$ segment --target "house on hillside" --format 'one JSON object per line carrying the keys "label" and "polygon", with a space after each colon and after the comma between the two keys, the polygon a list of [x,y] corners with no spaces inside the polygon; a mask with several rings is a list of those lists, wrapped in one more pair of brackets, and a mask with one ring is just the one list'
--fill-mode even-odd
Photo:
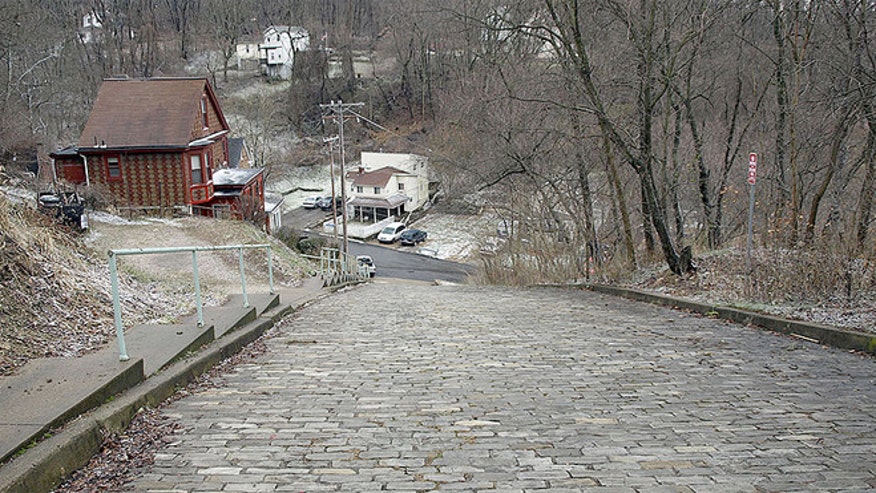
{"label": "house on hillside", "polygon": [[259,46],[259,62],[262,74],[270,78],[286,80],[291,78],[296,53],[308,50],[310,45],[310,39],[308,31],[301,27],[279,26],[269,26],[264,33],[262,42]]}
{"label": "house on hillside", "polygon": [[90,115],[77,144],[52,153],[56,177],[66,182],[93,188],[103,193],[119,208],[152,211],[172,210],[185,213],[209,216],[224,215],[228,211],[227,186],[240,187],[240,194],[253,199],[247,206],[252,213],[241,214],[243,218],[260,217],[255,211],[264,211],[262,170],[252,169],[253,176],[244,181],[221,182],[218,195],[214,171],[229,167],[229,128],[212,87],[205,78],[166,78],[138,79],[116,78],[105,80],[99,91]]}
{"label": "house on hillside", "polygon": [[425,157],[413,154],[362,152],[360,166],[357,171],[348,172],[346,176],[350,196],[354,198],[347,205],[352,211],[354,220],[362,222],[378,222],[391,217],[400,218],[404,214],[420,209],[428,200],[428,164]]}
{"label": "house on hillside", "polygon": [[82,16],[81,22],[81,26],[78,31],[80,39],[83,44],[88,44],[99,41],[102,37],[102,32],[103,26],[101,20],[93,10]]}
{"label": "house on hillside", "polygon": [[256,72],[259,68],[260,51],[258,43],[253,41],[247,41],[236,44],[236,54],[237,71],[249,71]]}
{"label": "house on hillside", "polygon": [[264,196],[264,174],[261,168],[226,168],[215,171],[213,175],[213,197],[210,203],[213,217],[224,219],[241,219],[262,224],[265,211]]}

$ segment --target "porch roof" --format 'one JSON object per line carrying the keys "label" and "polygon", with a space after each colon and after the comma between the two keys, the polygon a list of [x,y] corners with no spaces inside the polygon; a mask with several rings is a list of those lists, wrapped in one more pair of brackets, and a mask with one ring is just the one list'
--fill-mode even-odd
{"label": "porch roof", "polygon": [[411,200],[410,198],[403,194],[397,193],[384,198],[370,197],[357,197],[352,199],[349,203],[349,205],[354,206],[379,208],[388,209],[393,209]]}

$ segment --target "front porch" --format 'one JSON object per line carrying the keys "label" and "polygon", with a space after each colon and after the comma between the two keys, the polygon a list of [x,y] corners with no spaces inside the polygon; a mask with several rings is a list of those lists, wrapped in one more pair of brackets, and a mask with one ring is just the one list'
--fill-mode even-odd
{"label": "front porch", "polygon": [[352,213],[350,218],[351,222],[368,223],[374,224],[382,222],[389,218],[400,217],[405,211],[404,205],[411,200],[404,194],[396,193],[385,198],[381,197],[357,197],[351,200],[348,205]]}

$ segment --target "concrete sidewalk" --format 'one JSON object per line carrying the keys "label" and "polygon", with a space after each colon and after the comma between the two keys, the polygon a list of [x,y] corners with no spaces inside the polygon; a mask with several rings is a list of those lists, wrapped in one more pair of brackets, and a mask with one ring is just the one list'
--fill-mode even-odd
{"label": "concrete sidewalk", "polygon": [[[249,294],[245,308],[242,295],[233,296],[224,306],[204,308],[204,326],[198,326],[196,316],[192,315],[173,325],[139,325],[126,330],[126,345],[131,360],[120,362],[116,342],[83,357],[67,359],[57,358],[30,361],[18,374],[0,379],[0,491],[47,491],[67,473],[79,466],[75,462],[88,459],[95,452],[83,454],[78,447],[95,445],[73,432],[66,442],[56,443],[76,424],[70,422],[91,410],[98,414],[125,391],[142,387],[144,393],[139,400],[145,399],[151,404],[163,400],[162,394],[172,390],[203,371],[198,369],[198,355],[214,353],[220,360],[261,335],[285,314],[302,306],[326,293],[321,277],[306,278],[298,287],[279,287],[274,294]],[[104,422],[96,424],[98,439],[110,425]],[[112,422],[127,422],[131,417],[110,414]],[[58,433],[54,430],[65,425],[65,431]],[[75,449],[75,453],[60,453]]]}

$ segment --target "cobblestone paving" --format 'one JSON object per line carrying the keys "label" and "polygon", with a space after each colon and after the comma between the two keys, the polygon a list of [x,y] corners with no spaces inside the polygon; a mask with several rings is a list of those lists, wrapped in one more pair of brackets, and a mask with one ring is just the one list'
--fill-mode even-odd
{"label": "cobblestone paving", "polygon": [[301,311],[283,334],[269,341],[270,352],[227,375],[227,386],[178,401],[167,412],[182,422],[186,430],[131,487],[139,491],[306,492],[437,491],[514,492],[783,492],[876,491],[876,391],[873,359],[735,325],[580,291],[375,283],[332,296]]}

